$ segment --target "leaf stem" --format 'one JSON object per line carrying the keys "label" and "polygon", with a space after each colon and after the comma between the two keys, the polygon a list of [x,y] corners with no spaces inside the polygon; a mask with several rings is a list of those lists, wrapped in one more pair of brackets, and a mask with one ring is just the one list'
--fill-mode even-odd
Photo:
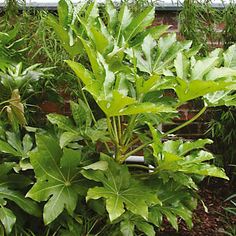
{"label": "leaf stem", "polygon": [[110,152],[111,154],[111,149],[110,149],[108,144],[106,143],[108,142],[104,142],[104,144],[109,154]]}
{"label": "leaf stem", "polygon": [[118,123],[118,136],[121,143],[122,136],[122,132],[121,121],[121,117],[119,116],[117,117]]}
{"label": "leaf stem", "polygon": [[126,166],[134,168],[139,168],[147,170],[155,170],[155,168],[148,167],[143,165],[135,164],[127,164]]}
{"label": "leaf stem", "polygon": [[113,128],[115,136],[117,146],[118,144],[119,146],[119,139],[117,127],[116,122],[116,118],[114,117],[112,117],[113,123]]}
{"label": "leaf stem", "polygon": [[9,99],[2,102],[0,104],[1,105],[12,102],[17,101],[19,101],[18,97],[17,99]]}
{"label": "leaf stem", "polygon": [[130,136],[130,135],[133,130],[133,128],[135,124],[136,115],[133,115],[128,123],[128,126],[126,130],[123,142],[126,146],[129,142],[131,137]]}
{"label": "leaf stem", "polygon": [[91,114],[92,119],[96,125],[97,122],[94,116],[91,108],[89,104],[86,96],[82,87],[81,81],[78,79],[78,83],[80,88],[81,93],[83,97],[84,101],[89,109]]}
{"label": "leaf stem", "polygon": [[190,124],[197,119],[204,113],[207,108],[205,105],[196,115],[189,120],[179,126],[176,127],[170,130],[162,135],[162,138],[167,136],[167,135],[175,132]]}
{"label": "leaf stem", "polygon": [[112,129],[112,125],[111,122],[110,117],[105,118],[107,119],[107,121],[108,131],[113,142],[116,142],[113,127]]}
{"label": "leaf stem", "polygon": [[[167,136],[167,135],[175,132],[179,130],[188,125],[197,119],[204,113],[207,108],[205,105],[196,115],[189,120],[184,123],[181,125],[173,129],[172,129],[165,133],[161,135],[161,138],[163,138]],[[123,161],[127,159],[130,156],[141,150],[145,147],[149,145],[154,141],[152,140],[148,142],[143,144],[138,147],[127,153],[123,156]]]}

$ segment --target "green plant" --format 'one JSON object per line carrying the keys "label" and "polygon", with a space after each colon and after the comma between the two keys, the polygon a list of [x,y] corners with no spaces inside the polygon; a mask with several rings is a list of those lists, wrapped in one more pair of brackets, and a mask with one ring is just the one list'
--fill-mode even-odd
{"label": "green plant", "polygon": [[223,12],[223,19],[224,25],[225,23],[224,29],[222,33],[224,43],[224,47],[227,48],[236,42],[236,35],[234,30],[233,29],[233,28],[235,24],[235,20],[236,10],[235,1],[230,1],[228,5],[225,8]]}
{"label": "green plant", "polygon": [[209,126],[208,132],[214,141],[216,145],[216,150],[215,148],[214,152],[220,155],[219,158],[217,158],[226,171],[231,180],[231,185],[234,186],[234,175],[235,171],[234,167],[235,163],[235,149],[233,148],[233,144],[236,137],[236,134],[234,129],[236,121],[235,118],[236,118],[235,113],[235,108],[232,106],[228,108],[225,107],[223,111],[218,115],[220,117],[216,117],[210,121]]}
{"label": "green plant", "polygon": [[29,67],[35,64],[42,64],[46,67],[52,67],[51,71],[54,76],[52,80],[45,82],[44,91],[49,95],[43,98],[45,101],[49,96],[54,102],[61,103],[63,100],[62,96],[59,100],[59,91],[62,87],[65,88],[64,94],[66,94],[65,97],[71,95],[72,98],[78,90],[78,86],[75,82],[75,77],[69,75],[65,72],[69,67],[62,61],[68,57],[68,55],[56,38],[55,33],[45,22],[48,12],[43,10],[39,10],[26,7],[24,1],[10,1],[6,3],[3,14],[0,17],[0,27],[3,32],[10,32],[14,31],[15,35],[15,42],[11,41],[10,44],[13,50],[9,50],[9,44],[7,44],[7,51],[11,56],[9,60],[15,64],[22,62],[25,67]]}
{"label": "green plant", "polygon": [[27,49],[24,44],[24,40],[23,38],[17,39],[16,37],[19,31],[19,24],[12,29],[6,32],[0,32],[0,51],[1,55],[0,56],[0,69],[1,71],[5,71],[8,66],[13,65],[18,61],[22,53],[26,51]]}
{"label": "green plant", "polygon": [[15,65],[9,65],[6,70],[0,73],[0,86],[2,94],[0,99],[1,115],[2,117],[3,111],[6,111],[9,119],[14,128],[17,128],[19,124],[23,126],[27,124],[24,111],[24,104],[25,106],[27,101],[28,103],[32,102],[35,103],[36,96],[41,93],[46,81],[48,81],[53,75],[47,72],[52,68],[40,68],[40,64],[36,64],[24,69],[22,63],[19,63]]}
{"label": "green plant", "polygon": [[222,16],[225,14],[220,10],[212,7],[212,1],[207,0],[203,1],[193,0],[187,0],[183,2],[183,6],[179,15],[180,23],[180,31],[183,36],[187,39],[192,40],[194,45],[202,45],[201,52],[204,56],[210,51],[216,47],[215,45],[220,45],[222,38],[222,32],[218,32],[216,28],[222,21]]}
{"label": "green plant", "polygon": [[[106,23],[100,16],[96,2],[74,8],[70,2],[60,0],[58,7],[59,17],[50,16],[48,20],[71,57],[80,61],[67,60],[68,64],[82,82],[85,90],[91,94],[102,112],[102,119],[95,117],[85,97],[79,104],[71,103],[73,120],[61,115],[50,114],[47,119],[59,128],[59,143],[45,133],[36,135],[37,149],[30,154],[31,163],[36,173],[37,181],[27,195],[38,201],[46,201],[44,209],[44,222],[47,224],[57,219],[64,210],[75,219],[77,214],[81,214],[81,209],[76,208],[77,198],[82,199],[81,205],[86,196],[87,207],[101,215],[100,220],[92,230],[93,233],[132,235],[140,230],[147,235],[155,235],[154,225],[159,228],[165,215],[174,228],[178,230],[177,217],[183,218],[190,228],[192,226],[191,215],[196,205],[196,196],[197,182],[208,175],[228,179],[223,171],[206,161],[213,160],[213,155],[206,150],[202,150],[206,144],[212,143],[209,139],[185,142],[181,140],[162,140],[171,134],[189,124],[200,116],[208,107],[220,105],[231,97],[230,92],[235,89],[235,80],[236,72],[230,59],[236,55],[230,50],[223,53],[218,50],[203,58],[196,56],[198,48],[191,48],[190,41],[178,42],[174,33],[160,37],[168,27],[148,27],[154,18],[154,9],[150,6],[135,17],[124,3],[118,13],[110,0],[106,2]],[[195,117],[174,129],[164,133],[157,130],[158,125],[175,113],[179,106],[195,98],[202,98],[205,105]],[[142,165],[127,163],[127,158],[141,150],[146,163]],[[106,230],[102,232],[101,223],[104,219],[104,207],[108,214]],[[174,90],[177,96],[171,97],[164,96],[164,91]],[[96,152],[97,143],[102,144],[102,152]],[[81,159],[89,161],[88,165],[81,163]],[[62,196],[67,196],[69,200],[65,203]],[[134,172],[133,167],[143,171]],[[58,204],[57,210],[50,207]],[[104,128],[99,130],[98,122]],[[80,181],[88,183],[80,186]],[[86,120],[85,113],[91,118]],[[97,136],[96,129],[100,131]]]}
{"label": "green plant", "polygon": [[[19,176],[27,176],[31,185],[25,183],[21,192],[36,202],[30,201],[36,208],[42,207],[44,227],[34,227],[30,225],[28,230],[23,230],[25,223],[19,224],[12,220],[10,226],[2,219],[2,234],[16,233],[18,229],[21,234],[55,235],[138,235],[142,232],[151,236],[162,226],[164,216],[177,231],[178,229],[178,218],[182,218],[188,226],[192,227],[192,211],[196,208],[198,196],[196,192],[198,184],[206,175],[228,179],[223,170],[209,163],[215,158],[204,146],[213,142],[208,139],[200,139],[195,141],[171,140],[171,136],[178,130],[188,125],[199,117],[207,108],[225,104],[234,99],[236,71],[233,58],[236,54],[232,48],[224,52],[219,50],[214,51],[205,58],[198,55],[199,47],[191,47],[191,41],[177,41],[175,34],[166,34],[167,26],[151,27],[155,12],[153,7],[148,7],[138,13],[133,14],[127,5],[123,4],[118,12],[111,1],[107,1],[102,14],[96,0],[90,4],[79,4],[75,8],[69,0],[60,0],[58,6],[58,17],[51,15],[46,19],[70,57],[66,62],[78,77],[82,97],[76,102],[70,102],[72,117],[49,113],[47,117],[52,126],[46,130],[36,130],[35,143],[30,141],[25,130],[18,134],[1,131],[1,161],[4,165],[11,160],[14,164],[7,173]],[[165,133],[157,129],[159,125],[177,115],[178,107],[195,98],[201,99],[205,106],[190,120]],[[137,155],[141,153],[144,157],[144,164],[130,163],[129,158],[133,155]],[[6,206],[13,212],[17,212],[11,203]],[[31,165],[26,168],[21,165],[29,160]],[[174,97],[167,95],[170,90],[174,93]],[[94,110],[94,102],[99,112]],[[93,101],[87,99],[88,93]]]}

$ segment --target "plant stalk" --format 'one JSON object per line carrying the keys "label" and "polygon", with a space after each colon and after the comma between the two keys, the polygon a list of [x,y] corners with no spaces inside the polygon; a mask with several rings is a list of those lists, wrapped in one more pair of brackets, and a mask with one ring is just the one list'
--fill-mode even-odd
{"label": "plant stalk", "polygon": [[[161,138],[163,138],[170,134],[175,132],[181,129],[190,124],[197,119],[204,113],[207,108],[205,105],[196,115],[189,120],[187,121],[181,125],[173,129],[172,129],[165,133],[161,135]],[[134,154],[141,150],[145,147],[151,144],[154,141],[150,141],[148,142],[143,144],[136,148],[124,155],[123,160],[124,161],[130,156],[133,154]]]}

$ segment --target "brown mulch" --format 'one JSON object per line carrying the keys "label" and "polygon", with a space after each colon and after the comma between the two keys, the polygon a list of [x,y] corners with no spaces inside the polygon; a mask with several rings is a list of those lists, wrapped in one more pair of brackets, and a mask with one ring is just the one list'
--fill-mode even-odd
{"label": "brown mulch", "polygon": [[[194,226],[190,231],[184,222],[180,221],[179,228],[179,232],[176,232],[169,224],[165,224],[165,228],[162,232],[157,235],[160,236],[224,236],[225,234],[219,232],[223,230],[227,227],[224,220],[226,219],[221,215],[224,215],[224,208],[227,204],[224,200],[229,196],[229,189],[227,183],[217,182],[212,182],[210,183],[204,183],[200,189],[199,194],[204,202],[208,210],[208,214],[205,210],[202,203],[201,204],[200,200],[197,208],[193,214],[193,220]],[[236,224],[236,218],[232,216],[231,220],[232,224]]]}

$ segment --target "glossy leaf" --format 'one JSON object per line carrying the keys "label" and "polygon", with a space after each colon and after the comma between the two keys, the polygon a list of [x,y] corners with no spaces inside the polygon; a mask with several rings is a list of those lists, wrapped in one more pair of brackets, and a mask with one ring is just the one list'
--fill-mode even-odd
{"label": "glossy leaf", "polygon": [[126,41],[128,41],[138,33],[145,29],[147,26],[151,24],[151,23],[154,19],[154,8],[152,7],[148,7],[145,9],[133,18],[130,23],[125,30],[125,37]]}
{"label": "glossy leaf", "polygon": [[106,198],[106,208],[109,214],[109,217],[111,221],[115,220],[125,212],[125,209],[127,209],[133,213],[141,216],[145,219],[147,219],[148,213],[148,205],[155,203],[159,203],[156,195],[152,193],[152,191],[146,188],[132,178],[128,170],[125,166],[121,166],[117,164],[112,160],[107,159],[110,157],[105,157],[106,160],[109,160],[109,166],[108,170],[104,172],[94,171],[83,171],[82,173],[86,178],[97,181],[102,183],[103,187],[99,187],[89,188],[86,199],[88,200],[93,199]]}
{"label": "glossy leaf", "polygon": [[82,180],[77,170],[81,160],[81,155],[80,151],[76,150],[67,149],[61,150],[59,145],[54,138],[47,136],[38,134],[36,137],[37,149],[31,153],[30,157],[31,163],[34,168],[35,173],[37,181],[27,194],[27,196],[37,201],[47,201],[44,207],[43,217],[45,224],[49,224],[59,216],[65,208],[70,214],[72,214],[76,206],[81,187],[78,183]]}
{"label": "glossy leaf", "polygon": [[68,60],[66,61],[67,63],[72,69],[78,77],[78,78],[82,80],[82,82],[86,85],[92,84],[93,82],[93,76],[91,72],[86,69],[83,65],[77,62],[72,61]]}
{"label": "glossy leaf", "polygon": [[181,102],[185,102],[196,98],[204,96],[204,95],[218,91],[225,90],[229,90],[230,82],[217,82],[210,80],[212,81],[193,80],[188,82],[179,78],[176,80],[178,81],[178,85],[175,88],[175,90]]}
{"label": "glossy leaf", "polygon": [[61,129],[74,133],[75,131],[74,126],[72,122],[69,118],[69,117],[64,116],[59,114],[49,114],[48,116],[47,114],[47,119],[53,124],[55,124]]}
{"label": "glossy leaf", "polygon": [[73,5],[71,1],[67,0],[60,0],[58,4],[57,10],[58,12],[59,19],[59,23],[64,27],[69,27],[67,26],[71,23],[73,16]]}
{"label": "glossy leaf", "polygon": [[236,45],[233,45],[229,47],[223,55],[224,57],[224,66],[227,67],[234,69],[236,69]]}
{"label": "glossy leaf", "polygon": [[158,227],[162,225],[163,216],[166,216],[167,220],[171,223],[172,227],[178,230],[178,218],[181,217],[186,223],[189,228],[192,228],[193,224],[192,219],[192,212],[197,206],[197,200],[188,189],[184,188],[181,184],[176,183],[171,180],[163,183],[162,181],[155,179],[155,184],[152,185],[157,187],[157,193],[160,198],[162,202],[162,205],[158,205],[151,207],[149,215],[149,221]]}
{"label": "glossy leaf", "polygon": [[174,62],[177,76],[182,79],[184,80],[187,79],[189,67],[190,65],[189,61],[183,53],[178,53],[176,58]]}
{"label": "glossy leaf", "polygon": [[60,141],[59,141],[61,149],[62,148],[66,146],[71,142],[75,140],[80,138],[80,136],[78,132],[64,132],[60,137]]}
{"label": "glossy leaf", "polygon": [[192,70],[191,75],[191,79],[194,80],[202,80],[204,75],[206,75],[209,71],[215,67],[218,61],[218,57],[208,57],[210,58],[205,58],[201,60],[198,60],[195,64]]}
{"label": "glossy leaf", "polygon": [[16,221],[16,217],[15,216],[11,210],[4,207],[0,207],[0,220],[4,227],[7,234],[11,234],[9,233],[11,232],[14,225]]}
{"label": "glossy leaf", "polygon": [[108,18],[108,28],[111,30],[109,31],[114,30],[115,27],[118,22],[118,16],[117,11],[112,1],[111,0],[107,0],[106,3],[105,7]]}
{"label": "glossy leaf", "polygon": [[[228,179],[223,170],[205,162],[214,158],[212,154],[206,151],[200,150],[202,151],[197,151],[191,152],[192,150],[202,148],[206,144],[212,142],[209,140],[198,140],[194,142],[187,142],[185,145],[183,141],[178,140],[176,141],[168,141],[163,144],[163,154],[162,152],[163,157],[159,164],[158,168],[163,171],[164,170],[168,170],[174,172],[182,172],[188,174],[196,174],[206,176],[212,176],[221,178]],[[189,154],[186,156],[184,155]]]}
{"label": "glossy leaf", "polygon": [[11,211],[10,206],[3,206],[6,205],[8,200],[12,201],[13,202],[18,205],[21,209],[31,215],[35,216],[40,217],[41,215],[40,209],[37,204],[30,199],[25,197],[19,190],[21,186],[24,188],[30,183],[25,183],[24,178],[18,174],[17,176],[10,173],[10,172],[14,166],[15,167],[16,163],[12,163],[6,162],[0,165],[0,219],[7,233],[10,233],[15,223],[16,219],[16,218],[13,212]]}

